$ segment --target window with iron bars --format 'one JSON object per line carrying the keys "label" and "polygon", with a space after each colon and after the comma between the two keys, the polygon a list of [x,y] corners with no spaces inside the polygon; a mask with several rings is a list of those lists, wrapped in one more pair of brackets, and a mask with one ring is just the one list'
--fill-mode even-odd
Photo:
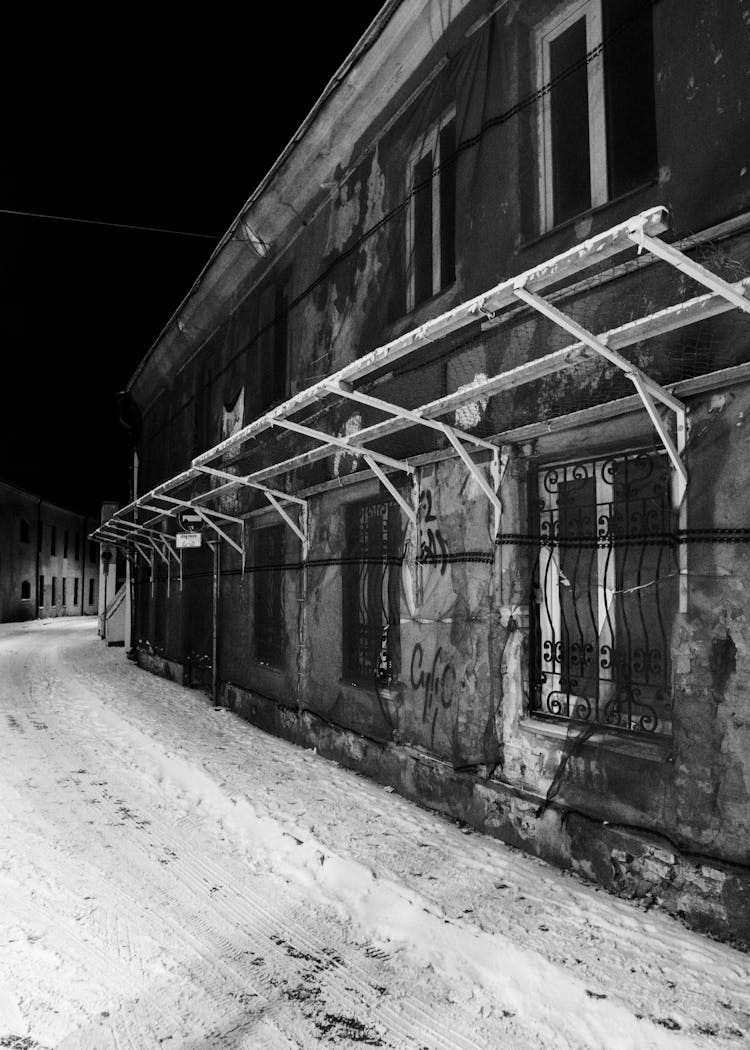
{"label": "window with iron bars", "polygon": [[346,548],[342,579],[343,589],[343,674],[354,681],[388,681],[399,667],[399,603],[401,524],[399,508],[392,500],[376,499],[349,505],[346,509]]}
{"label": "window with iron bars", "polygon": [[633,732],[667,734],[671,732],[670,672],[670,636],[678,601],[678,569],[675,554],[675,522],[670,497],[670,471],[666,456],[656,451],[642,451],[544,466],[538,470],[535,490],[540,544],[532,573],[531,630],[532,712],[537,716],[575,720]]}
{"label": "window with iron bars", "polygon": [[257,530],[254,537],[255,566],[254,581],[254,627],[255,657],[261,663],[274,667],[280,667],[284,664],[286,631],[284,609],[284,530],[286,526],[281,524]]}

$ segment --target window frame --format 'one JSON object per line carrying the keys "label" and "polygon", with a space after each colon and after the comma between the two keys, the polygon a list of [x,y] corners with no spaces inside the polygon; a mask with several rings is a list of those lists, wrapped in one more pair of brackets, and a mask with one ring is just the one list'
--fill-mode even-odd
{"label": "window frame", "polygon": [[[662,667],[653,668],[653,651],[646,646],[640,664],[646,679],[661,670],[661,681],[628,681],[637,666],[639,648],[631,648],[632,607],[629,611],[616,581],[634,570],[627,554],[617,555],[617,521],[623,505],[638,520],[626,486],[625,501],[616,502],[616,482],[603,476],[610,466],[647,460],[667,472],[659,510],[661,528],[650,533],[644,508],[640,511],[644,548],[661,539],[662,550],[669,546],[664,537],[676,523],[670,496],[671,470],[663,447],[647,446],[594,451],[584,458],[569,455],[533,464],[529,488],[532,529],[539,528],[539,557],[531,574],[533,615],[531,672],[532,678],[530,713],[534,718],[589,725],[599,731],[638,732],[654,739],[666,739],[671,733],[671,719],[663,715],[670,703],[671,679],[670,624],[678,609],[677,565],[653,578],[654,585],[672,579],[671,592],[660,598],[656,588],[638,586],[631,588],[655,603],[644,616],[638,596],[643,641],[650,639],[645,622],[654,611],[663,631]],[[587,593],[577,592],[575,573],[568,581],[562,568],[561,544],[546,544],[544,540],[560,535],[560,486],[589,479],[588,468],[594,466],[594,500],[589,507],[597,539],[595,558],[590,556]],[[595,607],[596,648],[593,667],[586,658],[583,644],[572,642],[582,651],[565,661],[565,639],[569,626],[563,627],[562,586],[570,587],[573,602],[587,602],[592,615]],[[596,696],[565,687],[572,666],[576,675],[586,678],[596,669]],[[627,674],[620,672],[623,639],[628,642]],[[573,610],[582,643],[586,635],[578,622],[578,606]],[[663,623],[663,612],[672,601],[670,622]],[[642,493],[635,498],[644,502],[654,495]],[[545,485],[551,476],[555,491]],[[595,562],[595,587],[590,586]],[[566,702],[549,700],[559,694]],[[655,715],[651,726],[648,711]],[[620,714],[624,703],[628,715]],[[659,702],[665,709],[651,706]],[[596,601],[590,600],[595,588]]]}
{"label": "window frame", "polygon": [[[441,131],[457,118],[455,104],[447,109],[430,127],[418,143],[411,150],[407,164],[407,189],[408,199],[406,238],[407,312],[411,312],[452,284],[455,279],[455,218],[454,221],[453,280],[443,284],[442,274],[443,256],[442,250],[443,220],[441,205],[442,191],[439,170],[442,164],[441,149]],[[431,242],[432,272],[432,290],[429,296],[416,301],[416,268],[415,264],[416,232],[415,214],[416,210],[416,194],[414,190],[414,173],[417,166],[429,153],[433,158],[431,184],[432,219]]]}
{"label": "window frame", "polygon": [[[386,625],[382,619],[376,629],[364,622],[359,615],[363,608],[370,611],[364,596],[369,600],[378,588],[377,578],[373,588],[369,573],[370,558],[386,558],[379,584],[381,614],[387,611],[390,620],[387,645],[390,666],[397,671],[400,665],[400,601],[401,571],[389,560],[402,554],[403,530],[400,508],[392,497],[382,493],[343,503],[345,548],[341,579],[342,609],[341,654],[342,680],[360,686],[372,686],[378,677],[379,663],[365,669],[360,659],[360,642],[363,631],[381,640]],[[353,534],[362,530],[356,528],[356,520],[366,508],[387,508],[388,523],[387,528],[386,549],[378,554],[361,549]]]}
{"label": "window frame", "polygon": [[603,14],[601,0],[576,0],[544,21],[534,30],[534,49],[537,73],[537,87],[541,93],[539,118],[537,122],[537,142],[539,153],[539,200],[541,229],[546,232],[559,223],[555,218],[554,179],[550,91],[545,89],[551,78],[549,45],[583,17],[586,23],[586,48],[587,54],[598,48],[598,53],[587,62],[589,144],[589,159],[590,209],[600,206],[609,199],[608,184],[608,149],[603,44]]}

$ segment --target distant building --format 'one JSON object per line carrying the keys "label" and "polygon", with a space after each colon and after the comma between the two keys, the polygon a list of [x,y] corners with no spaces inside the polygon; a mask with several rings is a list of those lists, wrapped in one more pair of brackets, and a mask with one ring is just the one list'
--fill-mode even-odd
{"label": "distant building", "polygon": [[96,614],[99,589],[99,545],[87,538],[97,520],[59,506],[5,482],[0,482],[0,622],[11,622],[42,618]]}
{"label": "distant building", "polygon": [[750,942],[750,205],[750,0],[721,4],[695,0],[389,0],[221,242],[128,384],[139,466],[137,501],[120,510],[98,535],[129,550],[133,572],[133,646],[143,667],[212,689],[215,699],[271,730],[374,777],[413,798],[627,895],[656,901],[700,927]]}

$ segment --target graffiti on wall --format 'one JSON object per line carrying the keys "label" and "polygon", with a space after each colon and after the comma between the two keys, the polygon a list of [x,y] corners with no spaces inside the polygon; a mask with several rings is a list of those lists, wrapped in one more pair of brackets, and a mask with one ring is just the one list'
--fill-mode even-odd
{"label": "graffiti on wall", "polygon": [[431,660],[425,654],[422,642],[417,642],[413,647],[410,664],[410,682],[413,689],[422,693],[422,723],[431,722],[431,740],[433,744],[437,719],[441,709],[447,711],[453,704],[456,691],[457,677],[454,665],[444,656],[441,646],[435,650]]}
{"label": "graffiti on wall", "polygon": [[419,500],[419,555],[424,563],[438,566],[441,576],[445,574],[448,562],[448,546],[438,526],[438,519],[433,510],[433,499],[431,489],[426,487],[420,491]]}

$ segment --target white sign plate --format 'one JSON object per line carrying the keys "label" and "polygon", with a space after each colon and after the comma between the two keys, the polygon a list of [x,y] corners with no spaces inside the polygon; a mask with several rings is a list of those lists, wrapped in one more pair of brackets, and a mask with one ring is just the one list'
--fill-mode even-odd
{"label": "white sign plate", "polygon": [[194,548],[201,547],[202,543],[202,537],[201,533],[194,532],[176,533],[176,546],[178,549],[185,548]]}

